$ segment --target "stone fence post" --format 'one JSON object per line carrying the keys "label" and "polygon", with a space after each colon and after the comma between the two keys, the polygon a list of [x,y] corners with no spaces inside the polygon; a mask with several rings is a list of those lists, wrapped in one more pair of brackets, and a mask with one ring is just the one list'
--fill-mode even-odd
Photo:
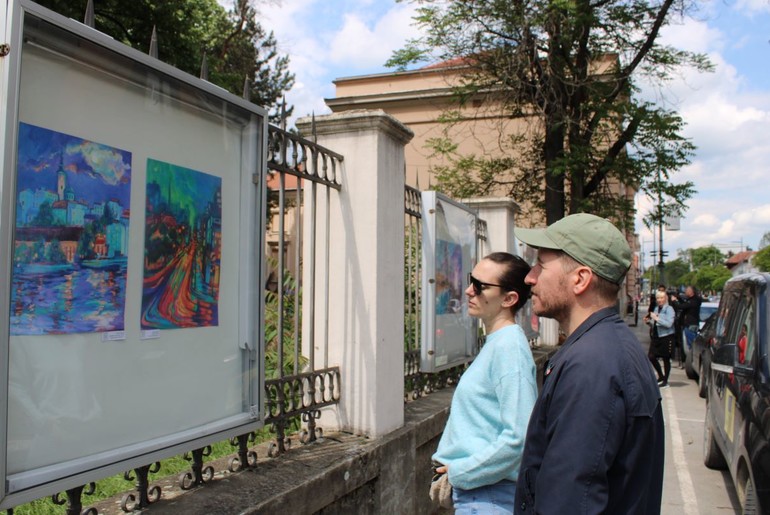
{"label": "stone fence post", "polygon": [[[413,138],[413,132],[383,110],[364,111],[358,110],[316,117],[315,128],[318,143],[344,156],[341,173],[342,190],[328,195],[329,232],[325,234],[325,220],[317,220],[320,230],[317,246],[328,237],[329,291],[321,293],[323,282],[314,289],[316,299],[314,344],[316,368],[339,365],[341,375],[340,402],[334,410],[325,410],[319,423],[325,430],[340,430],[377,437],[402,427],[404,422],[404,147]],[[311,118],[302,118],[295,125],[307,139],[311,132]],[[319,247],[316,259],[316,270],[325,270],[325,250]],[[317,213],[325,213],[326,195],[319,195]],[[303,326],[303,344],[307,345],[306,331],[310,328]]]}

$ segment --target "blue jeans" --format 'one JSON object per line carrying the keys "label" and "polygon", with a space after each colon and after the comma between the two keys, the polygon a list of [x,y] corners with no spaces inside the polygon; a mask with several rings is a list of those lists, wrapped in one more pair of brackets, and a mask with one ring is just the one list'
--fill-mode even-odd
{"label": "blue jeans", "polygon": [[511,481],[504,480],[494,484],[480,487],[475,489],[465,490],[453,488],[453,502],[456,515],[495,514],[501,514],[509,515],[513,512],[515,501],[515,493],[516,483]]}

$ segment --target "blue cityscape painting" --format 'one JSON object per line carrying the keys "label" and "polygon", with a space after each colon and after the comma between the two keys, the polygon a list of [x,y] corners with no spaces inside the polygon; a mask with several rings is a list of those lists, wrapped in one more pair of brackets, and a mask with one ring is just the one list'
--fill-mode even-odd
{"label": "blue cityscape painting", "polygon": [[222,207],[221,194],[222,178],[161,161],[147,159],[147,182],[143,290],[141,328],[146,329],[165,329],[218,326],[218,303],[221,253]]}
{"label": "blue cityscape painting", "polygon": [[124,329],[124,319],[130,209],[131,152],[34,125],[20,123],[18,141],[16,215],[11,296],[11,335],[42,335],[118,331]]}

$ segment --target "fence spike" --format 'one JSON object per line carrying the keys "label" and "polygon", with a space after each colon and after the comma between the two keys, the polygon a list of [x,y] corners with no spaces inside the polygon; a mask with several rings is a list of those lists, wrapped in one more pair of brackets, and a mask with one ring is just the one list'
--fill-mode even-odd
{"label": "fence spike", "polygon": [[281,121],[281,129],[285,131],[286,129],[286,103],[285,94],[282,98],[281,109],[280,117]]}
{"label": "fence spike", "polygon": [[95,14],[94,9],[93,0],[88,0],[87,7],[86,5],[86,10],[83,23],[91,28],[95,28]]}
{"label": "fence spike", "polygon": [[158,45],[156,27],[154,24],[151,37],[150,42],[148,54],[152,57],[158,59]]}
{"label": "fence spike", "polygon": [[312,141],[317,144],[317,135],[316,128],[315,115],[313,110],[312,112],[311,123],[311,127]]}
{"label": "fence spike", "polygon": [[246,77],[244,81],[243,91],[242,96],[245,100],[250,101],[250,85],[251,87],[250,81],[248,77]]}

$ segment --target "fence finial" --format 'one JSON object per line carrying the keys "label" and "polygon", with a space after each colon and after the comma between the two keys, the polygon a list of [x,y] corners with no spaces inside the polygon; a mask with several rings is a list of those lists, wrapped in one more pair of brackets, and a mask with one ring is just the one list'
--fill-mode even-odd
{"label": "fence finial", "polygon": [[242,96],[245,100],[250,101],[250,85],[251,87],[250,81],[248,77],[246,77],[244,81],[243,91]]}
{"label": "fence finial", "polygon": [[95,16],[94,9],[93,0],[88,0],[87,7],[86,5],[86,10],[83,23],[91,28],[95,28]]}
{"label": "fence finial", "polygon": [[208,68],[208,64],[206,52],[204,50],[203,54],[200,72],[200,79],[208,81],[209,72]]}
{"label": "fence finial", "polygon": [[419,179],[419,171],[416,175],[416,189],[420,190]]}
{"label": "fence finial", "polygon": [[281,122],[281,129],[285,131],[286,129],[286,103],[285,94],[282,98],[281,107],[280,120],[281,118],[280,124]]}
{"label": "fence finial", "polygon": [[156,26],[154,24],[151,37],[150,42],[148,54],[152,57],[158,59],[158,46]]}
{"label": "fence finial", "polygon": [[315,115],[313,110],[312,114],[311,123],[311,127],[312,141],[317,144],[317,137],[316,128]]}

